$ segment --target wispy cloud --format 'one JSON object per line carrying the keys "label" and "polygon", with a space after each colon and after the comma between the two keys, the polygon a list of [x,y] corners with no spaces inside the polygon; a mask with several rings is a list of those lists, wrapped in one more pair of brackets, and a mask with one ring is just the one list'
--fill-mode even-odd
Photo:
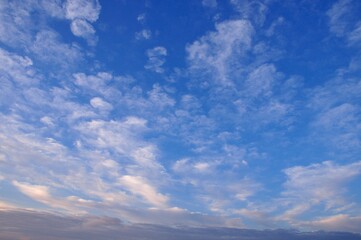
{"label": "wispy cloud", "polygon": [[327,15],[329,16],[330,20],[330,30],[338,36],[342,36],[346,34],[350,29],[350,22],[352,19],[352,0],[341,0],[337,2],[328,10]]}
{"label": "wispy cloud", "polygon": [[218,7],[217,6],[217,0],[202,0],[202,4],[207,7],[214,8]]}
{"label": "wispy cloud", "polygon": [[60,37],[55,31],[45,31],[37,32],[33,45],[31,49],[37,58],[39,60],[46,65],[50,66],[53,69],[58,69],[59,67],[63,69],[67,69],[71,68],[75,66],[81,62],[83,58],[83,54],[78,45],[74,44],[68,44],[64,43],[59,39]]}
{"label": "wispy cloud", "polygon": [[166,48],[162,47],[163,46],[158,46],[147,50],[146,54],[148,58],[148,62],[147,63],[144,67],[149,70],[153,71],[157,73],[163,73],[164,71],[164,69],[162,67],[165,62],[165,57],[167,56],[167,52]]}
{"label": "wispy cloud", "polygon": [[14,53],[9,52],[3,49],[0,49],[0,59],[2,63],[0,70],[4,75],[5,77],[13,79],[17,84],[22,85],[30,85],[36,83],[38,80],[36,76],[36,71],[32,68],[33,62],[28,56],[21,56]]}
{"label": "wispy cloud", "polygon": [[141,177],[135,176],[125,175],[119,179],[120,183],[122,183],[128,190],[137,195],[139,195],[143,197],[146,201],[153,205],[158,207],[162,207],[166,206],[168,199],[166,196],[160,193],[152,186],[148,183],[147,184],[146,180]]}
{"label": "wispy cloud", "polygon": [[[337,165],[331,162],[324,162],[320,164],[314,164],[304,167],[299,166],[286,169],[287,180],[284,185],[286,189],[283,194],[286,204],[291,206],[291,209],[286,211],[282,217],[292,219],[302,214],[311,208],[318,205],[324,204],[324,208],[333,210],[337,212],[337,208],[345,207],[347,203],[345,196],[347,194],[345,185],[355,177],[361,174],[361,161],[346,165]],[[303,200],[307,197],[307,201]]]}
{"label": "wispy cloud", "polygon": [[239,13],[242,16],[240,17],[249,20],[256,25],[263,25],[265,21],[266,17],[266,14],[268,10],[267,4],[263,1],[251,0],[231,0],[230,2]]}
{"label": "wispy cloud", "polygon": [[216,25],[216,31],[207,34],[197,41],[193,42],[191,45],[187,46],[188,59],[190,62],[190,66],[193,71],[204,71],[208,76],[215,74],[216,76],[215,80],[220,84],[228,85],[232,82],[229,78],[228,74],[230,69],[227,68],[228,64],[232,64],[232,60],[235,61],[234,57],[236,56],[240,57],[246,51],[250,48],[253,30],[252,26],[248,21],[240,20],[236,20],[232,21],[226,21]]}
{"label": "wispy cloud", "polygon": [[143,40],[141,39],[149,40],[152,36],[152,32],[148,29],[144,29],[140,31],[135,33],[135,38],[138,40]]}
{"label": "wispy cloud", "polygon": [[357,1],[350,0],[340,0],[335,3],[332,6],[327,12],[328,18],[329,16],[329,21],[330,31],[339,37],[343,37],[347,40],[350,45],[356,45],[360,44],[361,37],[361,33],[360,20],[356,17],[358,13],[357,12],[360,7]]}

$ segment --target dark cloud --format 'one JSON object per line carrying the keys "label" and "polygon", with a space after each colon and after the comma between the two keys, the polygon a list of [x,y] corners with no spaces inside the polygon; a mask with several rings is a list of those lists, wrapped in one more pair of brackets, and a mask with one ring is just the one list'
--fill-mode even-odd
{"label": "dark cloud", "polygon": [[342,232],[326,232],[322,231],[314,232],[301,232],[293,230],[258,230],[227,228],[203,228],[181,227],[169,227],[157,225],[143,224],[129,224],[121,222],[119,219],[107,217],[95,216],[72,217],[41,212],[27,211],[16,211],[4,210],[0,212],[0,239],[13,240],[11,239],[44,240],[57,240],[80,239],[90,240],[95,239],[144,240],[148,239],[167,240],[199,240],[204,239],[213,240],[220,239],[229,240],[233,239],[242,240],[287,240],[291,239],[296,240],[337,240],[341,239],[346,240],[361,240],[361,235],[357,234]]}

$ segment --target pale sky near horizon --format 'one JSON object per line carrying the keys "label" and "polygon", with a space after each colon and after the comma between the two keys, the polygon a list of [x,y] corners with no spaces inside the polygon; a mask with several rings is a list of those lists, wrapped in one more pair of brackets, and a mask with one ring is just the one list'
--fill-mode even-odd
{"label": "pale sky near horizon", "polygon": [[13,0],[1,0],[0,5],[0,211],[15,212],[54,213],[66,216],[103,216],[129,224],[155,224],[163,226],[220,227],[262,229],[289,229],[361,232],[361,1],[353,0],[258,1],[247,0]]}

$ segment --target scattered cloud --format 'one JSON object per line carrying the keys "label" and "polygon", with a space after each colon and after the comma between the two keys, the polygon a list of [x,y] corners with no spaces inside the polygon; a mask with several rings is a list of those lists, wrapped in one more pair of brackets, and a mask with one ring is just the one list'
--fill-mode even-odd
{"label": "scattered cloud", "polygon": [[[317,205],[324,204],[324,208],[329,209],[335,209],[348,205],[345,196],[347,192],[345,187],[346,183],[350,181],[355,177],[361,174],[361,162],[357,162],[346,165],[338,165],[329,161],[318,164],[314,164],[304,167],[299,166],[286,169],[284,171],[287,176],[287,180],[283,186],[287,189],[281,194],[286,198],[285,201],[293,207],[284,213],[283,217],[286,218],[292,219],[299,215],[300,215]],[[307,201],[304,200],[306,197]]]}
{"label": "scattered cloud", "polygon": [[71,21],[71,30],[74,35],[86,39],[89,45],[95,45],[97,40],[95,36],[95,30],[90,23],[97,21],[100,13],[101,7],[98,0],[93,0],[89,1],[83,0],[67,0],[65,4],[65,17]]}
{"label": "scattered cloud", "polygon": [[33,185],[28,183],[13,181],[13,185],[21,192],[32,199],[39,202],[52,207],[56,209],[62,209],[71,212],[76,212],[81,213],[85,213],[75,207],[80,204],[85,205],[93,201],[86,200],[73,196],[66,199],[56,198],[51,195],[49,187],[41,185]]}
{"label": "scattered cloud", "polygon": [[327,138],[327,145],[340,150],[344,149],[346,151],[350,152],[357,150],[361,144],[361,140],[359,136],[360,130],[359,122],[361,118],[359,108],[360,108],[358,91],[360,90],[360,80],[346,77],[338,78],[332,80],[327,84],[314,89],[311,93],[309,105],[315,112],[315,116],[311,124],[312,130],[314,131],[313,138],[315,140],[324,142]]}
{"label": "scattered cloud", "polygon": [[327,12],[329,19],[329,23],[330,31],[338,37],[344,37],[351,46],[359,45],[361,38],[361,27],[360,20],[356,17],[360,8],[358,2],[351,0],[340,0],[335,3],[332,6]]}
{"label": "scattered cloud", "polygon": [[34,6],[33,2],[23,1],[20,5],[14,2],[10,2],[6,1],[8,2],[3,2],[0,6],[0,18],[2,23],[0,27],[0,41],[10,46],[25,47],[32,43],[31,42],[32,35],[35,30],[32,24],[32,19],[30,13]]}
{"label": "scattered cloud", "polygon": [[352,0],[340,0],[333,4],[333,5],[327,12],[330,22],[330,31],[340,37],[346,34],[349,29],[349,22],[351,19],[352,4]]}
{"label": "scattered cloud", "polygon": [[54,69],[58,68],[67,69],[71,68],[75,66],[81,62],[83,58],[83,54],[78,45],[74,44],[68,44],[64,43],[60,40],[60,36],[56,32],[48,30],[46,30],[37,33],[33,44],[31,49],[36,56],[41,62],[50,66]]}
{"label": "scattered cloud", "polygon": [[[165,3],[158,3],[161,14],[154,15],[152,2],[147,2],[145,10],[136,3],[110,3],[124,8],[120,18],[112,14],[113,9],[99,4],[98,0],[6,1],[0,3],[0,187],[0,238],[63,239],[112,239],[119,235],[135,239],[149,237],[159,239],[249,239],[292,239],[358,239],[359,235],[322,232],[307,233],[284,230],[246,231],[245,227],[266,228],[293,227],[312,231],[316,230],[360,232],[359,192],[355,191],[361,172],[360,154],[361,144],[361,87],[359,62],[360,30],[359,3],[351,0],[333,1],[326,5],[305,2],[282,5],[274,1],[233,0],[226,2],[203,0],[194,5],[183,5],[180,10],[198,7],[182,17]],[[95,23],[99,20],[99,25],[108,26],[97,36]],[[209,24],[210,13],[216,11],[216,24]],[[111,29],[123,28],[122,36]]]}
{"label": "scattered cloud", "polygon": [[137,17],[137,21],[141,23],[141,24],[145,24],[146,20],[146,15],[144,12],[143,14],[139,14]]}
{"label": "scattered cloud", "polygon": [[164,71],[164,69],[162,67],[165,62],[165,58],[167,55],[167,49],[161,46],[158,46],[147,50],[146,54],[148,58],[148,62],[147,63],[144,67],[145,67],[145,69],[153,71],[157,73],[163,73]]}
{"label": "scattered cloud", "polygon": [[241,18],[246,19],[250,21],[256,25],[260,25],[261,26],[264,24],[268,10],[268,9],[267,5],[265,1],[249,0],[230,0],[231,4],[232,4],[236,11],[238,11],[241,17]]}
{"label": "scattered cloud", "polygon": [[65,2],[61,0],[55,0],[51,1],[41,0],[40,3],[40,7],[44,9],[51,17],[53,17],[61,19],[65,18],[65,13],[63,3]]}
{"label": "scattered cloud", "polygon": [[80,19],[76,19],[71,22],[71,30],[74,35],[80,37],[87,39],[89,45],[95,45],[96,41],[96,39],[94,35],[95,33],[95,31],[92,25],[87,22],[86,20]]}
{"label": "scattered cloud", "polygon": [[202,4],[207,7],[213,8],[217,7],[217,0],[202,0]]}
{"label": "scattered cloud", "polygon": [[100,110],[109,111],[113,109],[112,105],[102,99],[103,98],[97,97],[95,97],[90,100],[90,102],[91,106],[95,108]]}
{"label": "scattered cloud", "polygon": [[349,35],[348,39],[351,44],[360,44],[361,40],[361,22],[359,22],[356,26],[354,30],[352,30],[352,31]]}
{"label": "scattered cloud", "polygon": [[149,40],[152,36],[152,32],[148,29],[144,29],[140,31],[135,33],[135,38],[138,40],[143,40],[141,39]]}
{"label": "scattered cloud", "polygon": [[0,60],[2,63],[0,67],[0,71],[1,71],[3,75],[14,80],[17,84],[22,85],[29,85],[33,84],[37,82],[36,72],[32,69],[33,61],[29,57],[25,56],[20,56],[14,53],[9,52],[3,49],[0,49]]}
{"label": "scattered cloud", "polygon": [[100,13],[101,7],[98,1],[96,0],[87,1],[85,0],[67,0],[65,4],[65,9],[66,17],[71,20],[82,19],[87,20],[85,21],[93,22],[97,21],[98,18]]}
{"label": "scattered cloud", "polygon": [[227,66],[232,65],[232,60],[235,61],[234,57],[240,58],[250,47],[252,40],[253,29],[251,24],[247,21],[243,20],[234,20],[232,21],[227,21],[216,24],[216,31],[207,34],[191,44],[187,46],[186,50],[188,55],[188,60],[192,71],[198,71],[205,72],[207,76],[211,76],[218,84],[225,85],[233,84],[229,76],[229,70]]}
{"label": "scattered cloud", "polygon": [[166,206],[168,199],[165,195],[162,194],[157,192],[155,188],[148,183],[147,184],[146,180],[140,177],[136,176],[124,175],[126,176],[121,177],[119,181],[125,186],[128,190],[137,195],[141,195],[146,201],[153,205],[158,207],[162,207]]}

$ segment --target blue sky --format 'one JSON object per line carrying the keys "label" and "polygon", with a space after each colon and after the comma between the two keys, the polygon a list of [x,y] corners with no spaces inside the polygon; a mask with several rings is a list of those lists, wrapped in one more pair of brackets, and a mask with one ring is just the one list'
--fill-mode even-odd
{"label": "blue sky", "polygon": [[166,226],[221,227],[267,229],[292,228],[308,231],[318,230],[360,232],[361,224],[361,100],[361,2],[355,0],[321,1],[183,0],[156,1],[152,0],[126,1],[47,0],[5,1],[0,4],[0,211],[25,211],[60,213],[69,216],[106,216],[131,224],[157,224]]}

